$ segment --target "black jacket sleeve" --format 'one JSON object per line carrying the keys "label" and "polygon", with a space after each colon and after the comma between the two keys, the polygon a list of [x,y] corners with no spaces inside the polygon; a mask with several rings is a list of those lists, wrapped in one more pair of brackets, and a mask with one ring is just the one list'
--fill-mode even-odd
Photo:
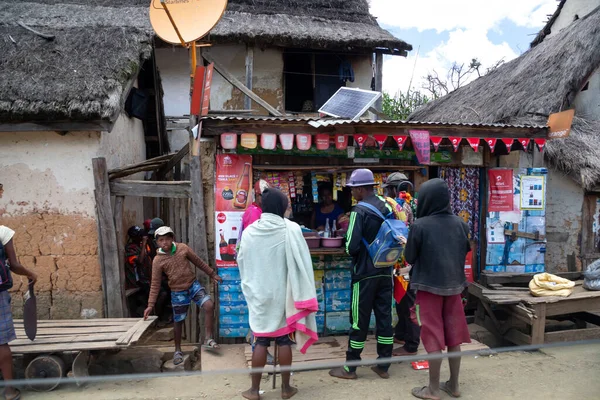
{"label": "black jacket sleeve", "polygon": [[360,252],[363,235],[362,229],[363,227],[363,216],[355,211],[352,211],[350,217],[350,221],[348,229],[346,236],[346,252],[352,256],[356,256]]}
{"label": "black jacket sleeve", "polygon": [[410,229],[405,248],[404,252],[404,256],[407,263],[414,266],[419,257],[421,243],[420,236],[420,230],[418,224],[413,224]]}

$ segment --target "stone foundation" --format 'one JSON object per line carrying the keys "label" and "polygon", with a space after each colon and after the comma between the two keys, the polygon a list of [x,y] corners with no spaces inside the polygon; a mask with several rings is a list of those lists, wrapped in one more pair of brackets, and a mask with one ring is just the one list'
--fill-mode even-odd
{"label": "stone foundation", "polygon": [[[5,216],[0,217],[0,224],[7,226],[16,231],[14,242],[19,259],[23,265],[35,271],[38,276],[36,288],[38,319],[73,319],[85,317],[103,317],[103,302],[100,266],[98,256],[97,231],[95,219],[84,215],[67,215],[43,213],[31,213],[26,215],[9,217]],[[23,307],[22,293],[27,290],[27,279],[13,274],[14,286],[11,290],[14,318],[21,318]]]}

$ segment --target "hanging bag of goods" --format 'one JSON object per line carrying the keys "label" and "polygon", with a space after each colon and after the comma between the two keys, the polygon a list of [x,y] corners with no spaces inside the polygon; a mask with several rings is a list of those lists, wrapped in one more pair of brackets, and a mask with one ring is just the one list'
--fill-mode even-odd
{"label": "hanging bag of goods", "polygon": [[589,266],[583,273],[584,277],[583,288],[589,290],[600,291],[600,260],[596,260],[591,264]]}

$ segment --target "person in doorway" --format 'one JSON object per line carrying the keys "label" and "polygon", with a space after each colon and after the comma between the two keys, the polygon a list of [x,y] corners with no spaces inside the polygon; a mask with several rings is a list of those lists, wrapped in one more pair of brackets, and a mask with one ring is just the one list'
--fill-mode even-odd
{"label": "person in doorway", "polygon": [[[254,332],[256,346],[252,359],[252,367],[258,370],[266,365],[267,350],[273,339],[279,349],[279,362],[282,367],[291,366],[293,343],[303,353],[318,339],[315,315],[318,308],[312,263],[309,249],[298,224],[284,218],[289,201],[279,189],[269,188],[262,193],[262,214],[260,220],[250,226],[244,231],[237,260],[241,277],[243,293],[248,305],[250,329]],[[261,373],[252,373],[252,387],[241,394],[245,399],[260,400],[260,389]],[[290,371],[282,372],[282,399],[289,399],[299,391],[290,385]]]}
{"label": "person in doorway", "polygon": [[[244,213],[242,217],[242,224],[238,241],[238,250],[241,243],[241,238],[244,230],[253,223],[260,219],[262,212],[262,194],[266,189],[270,187],[269,183],[265,180],[261,179],[254,184],[254,200]],[[255,341],[252,332],[250,332],[250,342],[253,353],[254,352],[255,346]],[[267,351],[267,365],[273,365],[273,356]]]}
{"label": "person in doorway", "polygon": [[[34,282],[37,280],[37,275],[32,271],[23,266],[19,261],[16,255],[13,239],[15,232],[11,229],[5,226],[0,225],[0,267],[2,276],[6,278],[4,282],[0,285],[0,369],[4,381],[9,381],[13,379],[13,364],[12,353],[8,343],[16,339],[16,335],[12,316],[11,305],[11,297],[8,290],[12,287],[12,280],[10,277],[10,272],[27,277],[29,281]],[[6,386],[4,390],[4,395],[7,400],[17,400],[21,398],[21,394],[19,390],[11,386]]]}
{"label": "person in doorway", "polygon": [[[382,268],[375,268],[368,252],[365,242],[370,243],[375,239],[383,220],[373,211],[359,203],[352,209],[349,227],[346,236],[346,249],[348,254],[352,256],[353,267],[352,272],[352,304],[354,304],[350,317],[351,327],[349,334],[349,343],[346,357],[346,361],[359,361],[365,344],[369,327],[371,312],[374,311],[376,322],[377,346],[378,359],[386,359],[392,357],[393,339],[393,333],[391,309],[393,296],[392,267]],[[353,171],[347,184],[352,190],[352,195],[358,202],[365,202],[375,207],[386,217],[394,212],[392,208],[382,197],[377,196],[373,190],[376,183],[372,172],[366,168]],[[334,377],[345,379],[357,379],[356,366],[345,366],[330,370],[329,374]],[[383,363],[371,368],[382,378],[388,379],[389,363]]]}
{"label": "person in doorway", "polygon": [[[468,225],[451,211],[449,190],[446,182],[440,179],[432,179],[421,186],[419,193],[419,202],[417,208],[417,218],[411,228],[404,254],[407,262],[413,266],[411,285],[416,291],[415,316],[421,327],[421,339],[428,354],[439,354],[447,348],[449,354],[460,352],[460,345],[471,341],[465,317],[461,294],[467,285],[464,270],[464,263],[470,247]],[[442,359],[429,360],[429,386],[413,388],[412,393],[416,398],[440,400],[440,391],[444,391],[452,397],[460,397],[459,374],[461,358],[449,355],[450,380],[440,384],[440,374]]]}
{"label": "person in doorway", "polygon": [[331,228],[334,221],[337,221],[340,216],[344,214],[344,211],[340,205],[333,200],[333,192],[331,184],[325,183],[320,185],[318,189],[319,196],[321,203],[314,208],[311,221],[312,228],[318,231],[324,231],[326,228],[326,223],[328,219]]}
{"label": "person in doorway", "polygon": [[[394,284],[402,285],[401,280],[405,280],[406,272],[408,272],[408,287],[404,290],[399,290],[405,294],[399,299],[395,297],[398,320],[395,329],[394,342],[403,345],[393,350],[393,356],[407,356],[416,355],[420,342],[420,327],[410,318],[410,310],[414,305],[416,296],[416,292],[410,285],[410,267],[403,257],[396,265],[394,273],[395,275]],[[408,198],[406,189],[412,185],[403,173],[397,172],[389,175],[386,183],[382,185],[386,193],[388,202],[396,204],[396,218],[402,220],[410,228],[414,220],[411,206]]]}
{"label": "person in doorway", "polygon": [[164,221],[160,218],[156,217],[151,220],[149,225],[148,234],[152,239],[150,242],[151,252],[150,254],[152,261],[156,255],[157,250],[158,246],[155,239],[154,240],[155,231],[159,228],[165,225]]}
{"label": "person in doorway", "polygon": [[182,327],[188,311],[191,301],[193,301],[205,311],[206,341],[203,347],[209,350],[216,350],[221,348],[213,338],[214,314],[214,303],[196,278],[189,265],[190,262],[209,276],[211,280],[221,284],[222,280],[215,271],[202,260],[186,245],[182,243],[175,243],[173,229],[164,225],[155,231],[155,236],[158,246],[157,254],[153,262],[152,271],[152,279],[148,305],[144,313],[144,319],[148,318],[156,303],[160,288],[163,271],[166,275],[171,292],[171,299],[173,308],[175,352],[173,361],[175,365],[181,364],[184,359],[181,349]]}

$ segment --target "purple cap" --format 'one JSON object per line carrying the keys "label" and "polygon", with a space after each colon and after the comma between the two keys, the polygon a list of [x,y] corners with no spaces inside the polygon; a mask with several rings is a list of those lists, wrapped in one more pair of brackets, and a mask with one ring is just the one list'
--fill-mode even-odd
{"label": "purple cap", "polygon": [[346,186],[350,187],[373,186],[377,185],[374,178],[372,171],[368,169],[358,169],[353,171],[346,185]]}

